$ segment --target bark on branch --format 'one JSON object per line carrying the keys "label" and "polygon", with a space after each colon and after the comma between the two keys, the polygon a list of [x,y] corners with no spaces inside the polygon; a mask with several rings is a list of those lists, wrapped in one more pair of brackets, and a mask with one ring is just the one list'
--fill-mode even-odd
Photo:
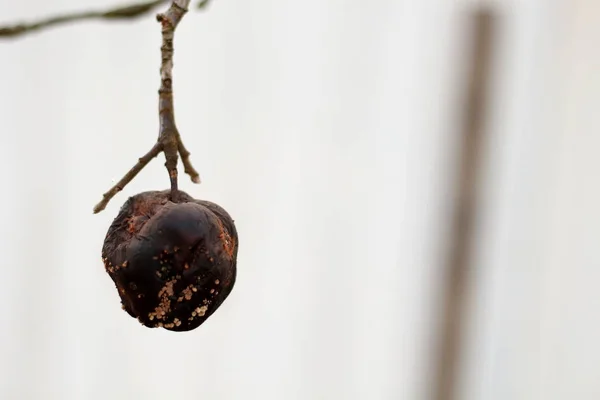
{"label": "bark on branch", "polygon": [[166,160],[165,165],[169,174],[171,186],[171,197],[177,196],[178,192],[177,172],[178,154],[181,155],[186,173],[190,175],[191,179],[195,184],[200,182],[199,174],[193,167],[189,159],[190,154],[185,147],[175,124],[172,84],[173,57],[174,51],[173,43],[175,31],[179,23],[188,10],[190,0],[173,0],[167,11],[157,15],[157,20],[161,23],[162,29],[161,64],[160,70],[161,80],[159,91],[159,134],[158,141],[148,153],[139,159],[138,163],[113,187],[103,195],[103,199],[94,208],[94,214],[102,211],[113,196],[124,188],[144,167],[151,159],[157,156],[160,152],[164,152]]}

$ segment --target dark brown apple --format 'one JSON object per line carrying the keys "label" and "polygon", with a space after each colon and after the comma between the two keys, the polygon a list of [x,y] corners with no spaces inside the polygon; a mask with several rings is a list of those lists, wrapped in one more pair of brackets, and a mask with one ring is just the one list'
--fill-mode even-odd
{"label": "dark brown apple", "polygon": [[132,316],[148,327],[160,327],[174,331],[187,331],[195,329],[217,310],[232,291],[236,278],[236,262],[238,247],[238,236],[233,220],[223,208],[211,202],[194,199],[184,192],[179,192],[174,201],[170,200],[170,190],[143,192],[128,199],[108,230],[102,250],[102,258],[107,272],[115,284],[121,299],[122,307]]}

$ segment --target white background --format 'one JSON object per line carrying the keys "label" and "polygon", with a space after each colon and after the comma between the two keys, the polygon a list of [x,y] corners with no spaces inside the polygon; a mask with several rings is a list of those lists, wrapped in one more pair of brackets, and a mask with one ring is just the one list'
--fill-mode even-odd
{"label": "white background", "polygon": [[[2,399],[286,399],[424,400],[431,386],[432,346],[438,332],[435,309],[448,226],[456,147],[464,37],[466,1],[336,0],[215,0],[206,13],[189,12],[176,32],[174,82],[177,123],[204,182],[196,187],[182,174],[181,188],[194,196],[218,202],[234,216],[240,235],[238,282],[224,305],[199,329],[184,334],[145,328],[121,310],[118,295],[101,262],[100,251],[106,230],[128,195],[168,187],[163,156],[155,160],[97,216],[91,213],[102,194],[151,147],[158,133],[157,103],[160,28],[151,14],[134,22],[112,23],[91,22],[52,29],[0,44],[0,167],[3,189],[0,199],[0,305],[0,390]],[[486,154],[482,200],[465,361],[461,370],[460,399],[469,400],[599,399],[600,265],[599,113],[600,95],[600,3],[596,0],[496,1],[502,19]],[[0,21],[7,22],[91,7],[112,6],[103,0],[0,1]]]}

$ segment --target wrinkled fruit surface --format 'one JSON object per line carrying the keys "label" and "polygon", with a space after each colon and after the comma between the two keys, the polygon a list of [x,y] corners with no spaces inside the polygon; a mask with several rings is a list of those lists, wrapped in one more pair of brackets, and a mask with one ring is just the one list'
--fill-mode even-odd
{"label": "wrinkled fruit surface", "polygon": [[236,278],[236,261],[238,246],[238,238],[233,220],[223,208],[211,202],[194,199],[181,190],[175,202],[171,201],[168,190],[140,193],[128,199],[108,230],[102,250],[102,258],[107,272],[115,284],[121,299],[122,306],[129,314],[148,327],[160,327],[175,331],[187,331],[195,329],[217,310],[231,292]]}

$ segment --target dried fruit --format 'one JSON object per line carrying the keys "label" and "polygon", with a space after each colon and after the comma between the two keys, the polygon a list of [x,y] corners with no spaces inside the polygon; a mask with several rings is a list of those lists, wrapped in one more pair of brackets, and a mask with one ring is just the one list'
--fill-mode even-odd
{"label": "dried fruit", "polygon": [[175,331],[187,331],[195,329],[217,310],[233,289],[236,277],[236,262],[238,247],[237,233],[233,220],[223,208],[211,202],[194,199],[184,192],[179,191],[174,201],[170,200],[170,190],[143,192],[128,199],[108,230],[102,251],[102,257],[107,272],[115,284],[121,299],[122,306],[129,314],[148,327],[160,327]]}

